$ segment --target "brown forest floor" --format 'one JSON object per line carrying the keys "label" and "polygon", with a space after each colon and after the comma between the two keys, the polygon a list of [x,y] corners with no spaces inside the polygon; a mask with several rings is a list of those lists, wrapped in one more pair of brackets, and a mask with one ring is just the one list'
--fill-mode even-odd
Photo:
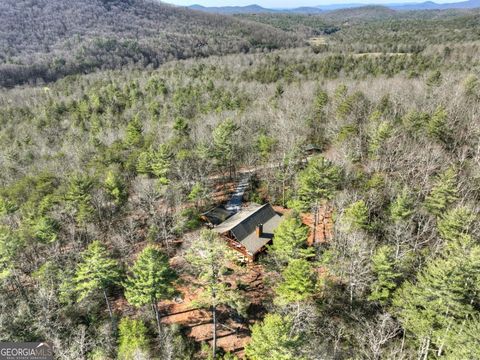
{"label": "brown forest floor", "polygon": [[[238,356],[243,357],[243,349],[250,338],[250,332],[249,327],[264,314],[263,302],[270,294],[263,284],[264,270],[261,265],[252,265],[245,268],[232,265],[233,274],[227,276],[226,280],[234,287],[239,283],[243,284],[248,307],[248,319],[232,316],[227,308],[221,307],[218,313],[219,324],[217,328],[217,345],[225,351],[234,353]],[[196,281],[188,275],[182,275],[181,278],[184,285],[180,285],[177,289],[181,295],[174,301],[164,301],[158,304],[162,315],[162,322],[168,324],[178,324],[183,326],[186,331],[186,335],[198,342],[208,342],[211,346],[212,334],[212,317],[210,312],[204,309],[192,308],[192,304],[199,295],[199,291],[193,285]]]}

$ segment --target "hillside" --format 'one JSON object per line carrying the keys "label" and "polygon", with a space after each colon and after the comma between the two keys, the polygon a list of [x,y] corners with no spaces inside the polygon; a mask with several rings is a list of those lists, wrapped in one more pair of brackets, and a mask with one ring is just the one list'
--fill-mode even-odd
{"label": "hillside", "polygon": [[69,74],[84,73],[99,69],[109,69],[127,66],[156,66],[168,60],[237,52],[246,52],[259,48],[273,49],[298,44],[298,38],[293,34],[286,34],[280,30],[264,25],[172,6],[151,1],[131,0],[81,0],[72,2],[67,0],[4,0],[0,4],[0,86],[10,86],[28,81],[51,81]]}
{"label": "hillside", "polygon": [[[0,357],[7,343],[47,342],[57,360],[357,360],[410,359],[435,360],[480,359],[480,10],[395,11],[381,6],[341,10],[322,15],[276,14],[220,16],[144,1],[5,0],[1,4],[2,69],[1,80],[22,86],[0,87]],[[307,39],[309,46],[294,46]]]}
{"label": "hillside", "polygon": [[236,6],[207,7],[200,5],[192,5],[188,7],[191,9],[212,13],[225,14],[253,14],[272,13],[313,14],[317,14],[322,12],[322,10],[316,7],[299,7],[295,8],[275,9],[265,8],[258,5]]}

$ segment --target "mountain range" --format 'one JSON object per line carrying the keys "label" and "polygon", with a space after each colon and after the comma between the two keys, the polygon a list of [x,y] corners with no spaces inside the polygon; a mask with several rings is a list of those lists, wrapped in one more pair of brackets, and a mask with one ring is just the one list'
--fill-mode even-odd
{"label": "mountain range", "polygon": [[[197,4],[189,6],[190,9],[212,13],[233,15],[234,14],[251,14],[274,13],[303,14],[318,14],[323,12],[349,8],[356,8],[373,4],[359,3],[349,3],[347,4],[339,4],[321,5],[313,7],[277,8],[265,8],[255,4],[244,6],[233,6],[207,7]],[[423,10],[465,9],[480,8],[480,0],[469,0],[467,1],[448,3],[437,3],[430,1],[410,3],[396,3],[378,4],[391,9],[400,11]]]}
{"label": "mountain range", "polygon": [[285,32],[271,26],[227,16],[206,13],[153,1],[132,0],[0,0],[0,86],[8,86],[38,80],[51,81],[66,75],[91,72],[98,69],[118,69],[126,66],[155,67],[169,60],[232,53],[247,52],[255,48],[280,48],[299,45],[299,38],[294,34]]}

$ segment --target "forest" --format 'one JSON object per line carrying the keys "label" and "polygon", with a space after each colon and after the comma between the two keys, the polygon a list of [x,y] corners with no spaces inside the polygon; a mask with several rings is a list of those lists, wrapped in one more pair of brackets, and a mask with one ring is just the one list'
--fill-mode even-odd
{"label": "forest", "polygon": [[[68,18],[52,10],[72,4],[61,0],[1,1],[0,18],[8,10],[11,23],[0,22],[0,262],[0,342],[47,341],[53,345],[55,359],[160,359],[288,360],[341,359],[480,359],[480,28],[478,11],[442,11],[396,12],[376,7],[345,10],[319,16],[274,14],[227,16],[205,14],[146,1],[76,1]],[[280,218],[272,240],[252,262],[247,262],[204,219],[210,210],[224,207],[241,181],[248,181],[242,205],[270,204]],[[89,49],[86,44],[105,41],[132,41],[151,52],[147,59],[113,47]],[[42,33],[18,30],[34,16]],[[11,20],[23,5],[23,22]],[[166,12],[150,13],[149,7],[161,7]],[[52,66],[62,56],[66,63]],[[87,26],[80,14],[93,21]],[[105,40],[91,40],[94,33]],[[207,41],[204,49],[196,41]],[[119,16],[114,22],[109,11]]]}

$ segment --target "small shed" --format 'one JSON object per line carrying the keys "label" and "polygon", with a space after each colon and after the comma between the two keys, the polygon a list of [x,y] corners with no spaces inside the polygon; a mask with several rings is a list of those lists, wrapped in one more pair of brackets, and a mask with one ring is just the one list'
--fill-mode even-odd
{"label": "small shed", "polygon": [[251,204],[238,212],[219,225],[213,228],[214,231],[223,236],[228,243],[230,247],[238,251],[249,261],[254,261],[256,256],[265,249],[266,245],[272,241],[274,231],[278,226],[282,217],[275,212],[270,204],[261,205],[255,204]]}
{"label": "small shed", "polygon": [[232,211],[227,210],[225,207],[221,206],[217,206],[202,214],[201,215],[201,219],[207,223],[211,226],[215,226],[220,224],[233,215],[234,212]]}
{"label": "small shed", "polygon": [[322,149],[318,146],[314,144],[308,144],[304,146],[303,151],[307,156],[310,156],[315,155],[321,153]]}

